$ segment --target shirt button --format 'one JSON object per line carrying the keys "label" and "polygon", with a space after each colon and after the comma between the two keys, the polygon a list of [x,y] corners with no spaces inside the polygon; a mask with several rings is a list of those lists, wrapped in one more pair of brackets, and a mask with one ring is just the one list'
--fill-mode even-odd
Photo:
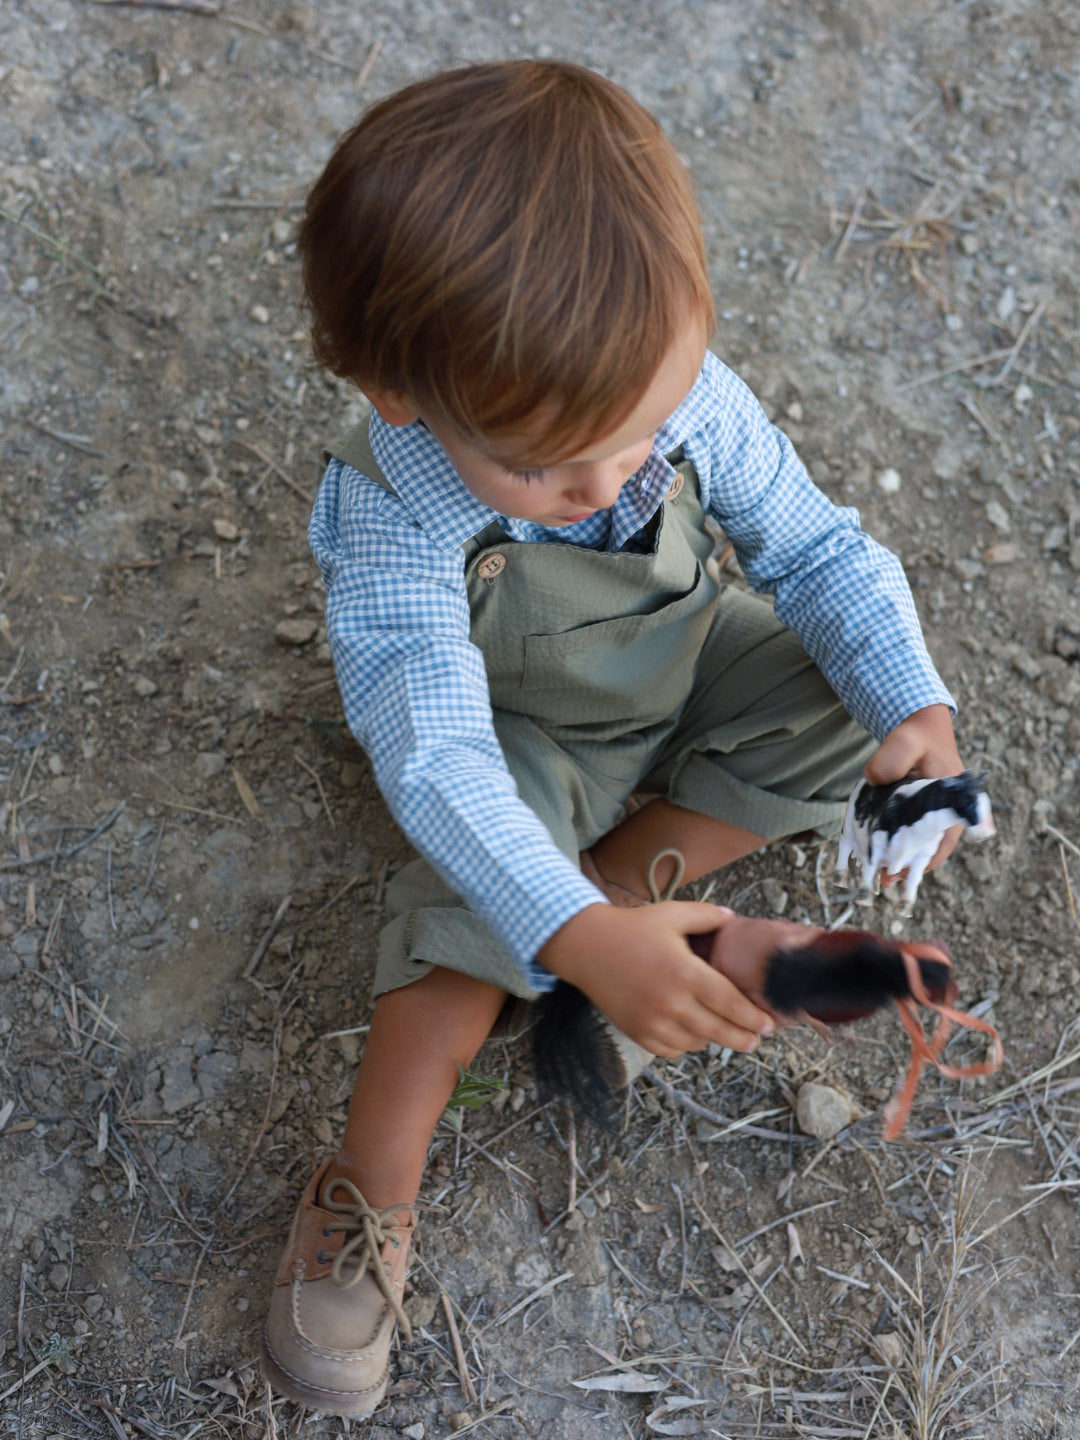
{"label": "shirt button", "polygon": [[501,553],[495,552],[486,556],[479,562],[476,572],[481,579],[490,580],[496,577],[506,566],[506,557]]}
{"label": "shirt button", "polygon": [[672,500],[676,499],[681,492],[684,484],[684,477],[682,473],[677,471],[666,493],[665,499]]}

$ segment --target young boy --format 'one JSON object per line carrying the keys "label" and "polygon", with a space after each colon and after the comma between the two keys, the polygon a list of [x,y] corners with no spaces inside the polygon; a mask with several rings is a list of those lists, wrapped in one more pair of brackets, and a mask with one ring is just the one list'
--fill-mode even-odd
{"label": "young boy", "polygon": [[[381,102],[341,141],[311,194],[300,240],[317,357],[370,398],[371,421],[333,451],[309,530],[328,590],[326,623],[349,725],[368,752],[390,810],[423,856],[394,877],[375,981],[376,1004],[340,1150],[310,1179],[278,1271],[264,1338],[264,1367],[279,1392],[325,1412],[365,1415],[383,1398],[394,1325],[409,1335],[401,1300],[426,1147],[452,1090],[510,996],[532,998],[562,977],[583,990],[622,1033],[665,1057],[714,1043],[751,1051],[770,1018],[690,951],[686,936],[716,928],[730,912],[690,901],[645,905],[648,860],[665,846],[679,849],[690,881],[789,833],[835,831],[861,768],[876,782],[960,772],[948,694],[928,658],[900,563],[860,532],[856,512],[832,507],[742,384],[706,348],[713,316],[700,222],[685,169],[653,120],[617,86],[571,64],[517,61],[439,74]],[[776,603],[719,587],[710,516],[730,539],[751,585]]]}

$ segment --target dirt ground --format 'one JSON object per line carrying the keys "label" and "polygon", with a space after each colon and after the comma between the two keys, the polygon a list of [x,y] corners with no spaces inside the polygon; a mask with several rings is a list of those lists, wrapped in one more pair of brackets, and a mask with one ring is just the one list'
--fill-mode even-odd
{"label": "dirt ground", "polygon": [[[1080,783],[1080,159],[1080,14],[1073,0],[630,0],[627,4],[401,0],[386,5],[10,0],[0,9],[0,1206],[0,1434],[13,1437],[479,1436],[603,1440],[656,1436],[1048,1439],[1080,1436],[1080,1019]],[[363,1033],[384,881],[409,855],[341,721],[305,530],[323,442],[358,417],[357,396],[313,367],[297,305],[293,233],[307,185],[362,104],[440,66],[515,54],[569,55],[614,76],[658,114],[691,166],[701,194],[720,320],[713,346],[758,392],[826,490],[904,558],[935,657],[959,699],[962,753],[987,776],[1000,830],[994,843],[962,846],[906,921],[879,899],[875,925],[949,940],[965,1004],[1000,1027],[1007,1063],[988,1083],[924,1079],[906,1138],[886,1146],[879,1114],[904,1069],[906,1044],[894,1015],[831,1047],[805,1029],[786,1033],[749,1060],[724,1054],[661,1064],[636,1087],[617,1135],[572,1130],[560,1107],[537,1108],[526,1044],[486,1046],[476,1069],[506,1087],[484,1107],[448,1116],[433,1143],[411,1305],[418,1340],[396,1356],[390,1396],[370,1421],[326,1421],[269,1398],[256,1364],[267,1287],[299,1189],[339,1130]],[[781,844],[714,878],[709,894],[749,912],[835,921],[844,911],[825,850]],[[803,1081],[821,1078],[851,1099],[855,1122],[826,1143],[799,1134],[792,1102]],[[949,1056],[977,1060],[981,1046],[959,1038]]]}

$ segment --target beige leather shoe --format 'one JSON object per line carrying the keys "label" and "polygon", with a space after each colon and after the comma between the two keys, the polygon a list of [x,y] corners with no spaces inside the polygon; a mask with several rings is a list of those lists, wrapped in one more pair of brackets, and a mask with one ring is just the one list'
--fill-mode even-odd
{"label": "beige leather shoe", "polygon": [[277,1274],[262,1341],[262,1363],[267,1378],[277,1393],[320,1412],[348,1416],[366,1416],[378,1406],[387,1388],[390,1350],[395,1326],[400,1325],[404,1339],[411,1339],[411,1329],[401,1304],[414,1223],[410,1204],[395,1205],[380,1211],[371,1208],[351,1182],[338,1178],[323,1183],[330,1164],[327,1160],[316,1173],[302,1196]]}

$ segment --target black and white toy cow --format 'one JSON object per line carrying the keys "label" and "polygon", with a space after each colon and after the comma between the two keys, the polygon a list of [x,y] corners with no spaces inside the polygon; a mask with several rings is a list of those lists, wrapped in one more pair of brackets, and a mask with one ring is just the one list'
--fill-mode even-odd
{"label": "black and white toy cow", "polygon": [[996,834],[989,798],[984,787],[984,777],[965,770],[960,776],[910,780],[876,787],[861,779],[848,802],[838,853],[838,874],[846,876],[849,859],[854,855],[861,868],[860,903],[867,904],[876,889],[879,874],[894,875],[907,871],[902,890],[904,915],[911,915],[921,880],[947,829],[960,823],[973,838],[982,839]]}

